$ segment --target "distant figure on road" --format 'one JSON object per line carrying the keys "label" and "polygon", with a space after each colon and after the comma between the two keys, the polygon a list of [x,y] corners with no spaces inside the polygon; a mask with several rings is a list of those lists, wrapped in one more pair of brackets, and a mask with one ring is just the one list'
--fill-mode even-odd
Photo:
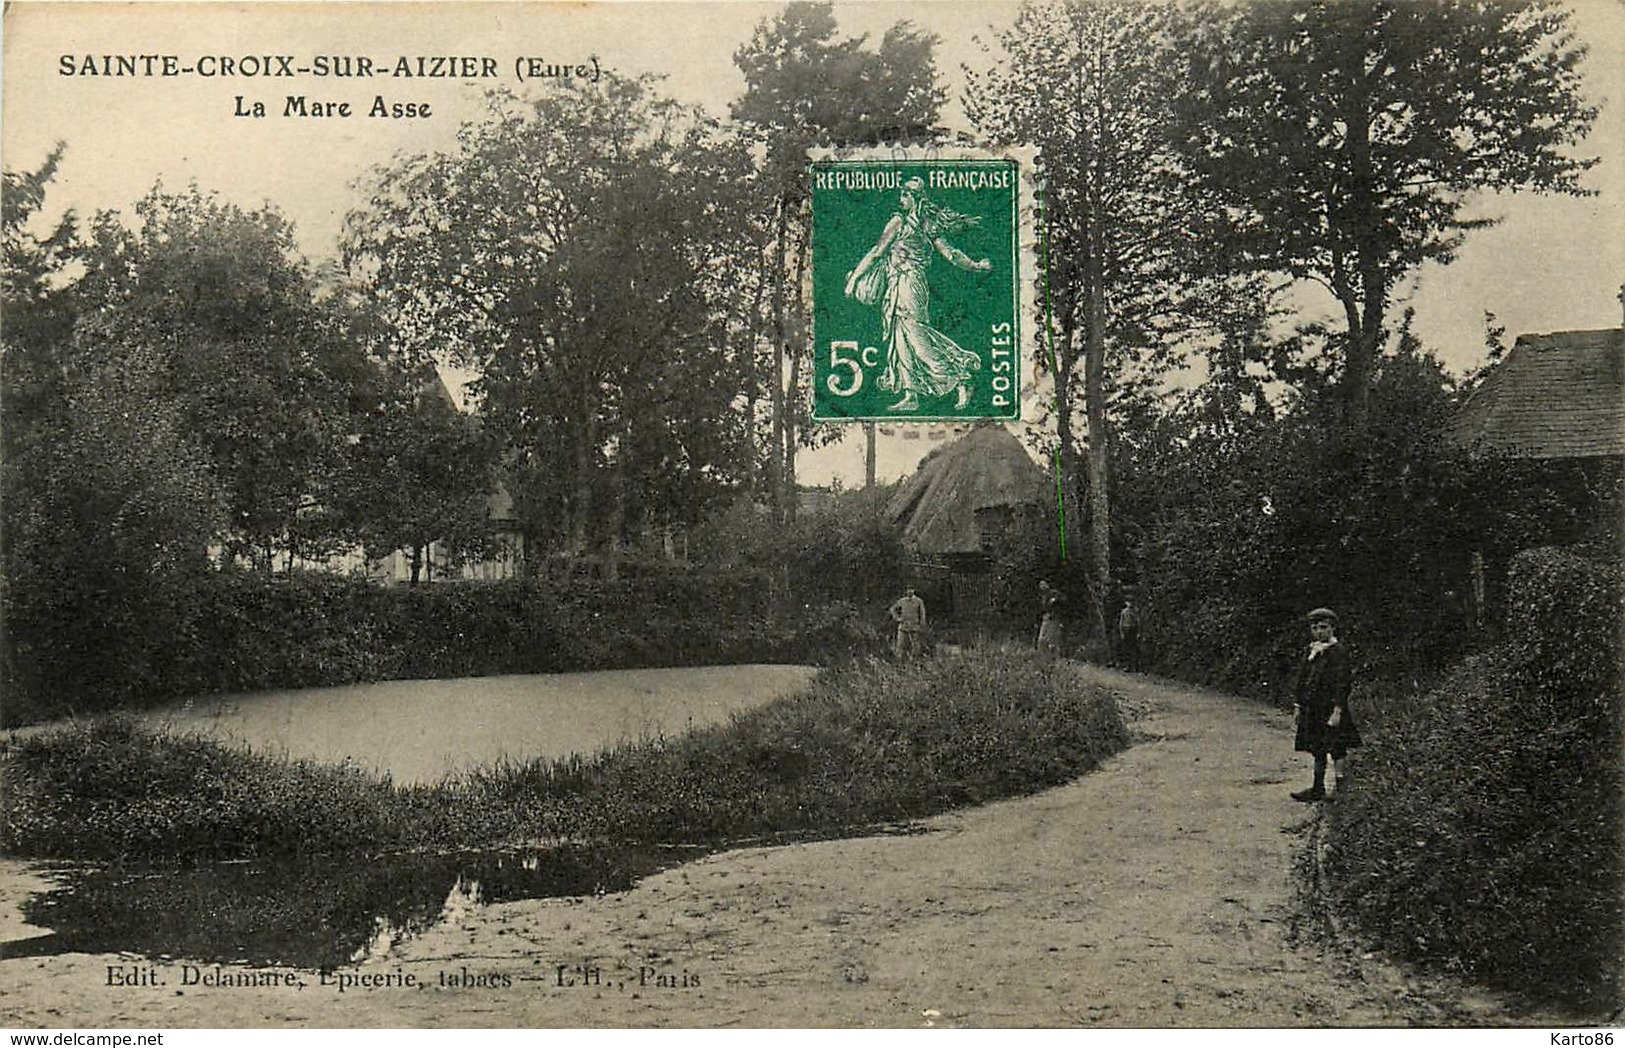
{"label": "distant figure on road", "polygon": [[1298,676],[1295,695],[1296,729],[1295,750],[1313,754],[1313,784],[1307,789],[1291,793],[1292,798],[1306,803],[1326,798],[1325,777],[1328,755],[1334,763],[1339,788],[1347,775],[1347,751],[1362,744],[1347,703],[1353,682],[1349,653],[1335,636],[1336,614],[1324,606],[1310,612],[1308,618],[1311,640]]}
{"label": "distant figure on road", "polygon": [[1137,610],[1132,598],[1126,598],[1118,617],[1117,626],[1119,649],[1125,668],[1132,672],[1139,672],[1141,668],[1140,641],[1140,622]]}
{"label": "distant figure on road", "polygon": [[913,587],[906,589],[905,595],[894,602],[889,611],[891,618],[897,625],[897,629],[894,652],[899,659],[906,659],[923,652],[924,631],[926,626],[926,614],[924,602],[916,594]]}
{"label": "distant figure on road", "polygon": [[1039,588],[1040,622],[1037,640],[1037,649],[1055,654],[1060,654],[1063,638],[1063,600],[1059,592],[1046,581],[1040,581]]}

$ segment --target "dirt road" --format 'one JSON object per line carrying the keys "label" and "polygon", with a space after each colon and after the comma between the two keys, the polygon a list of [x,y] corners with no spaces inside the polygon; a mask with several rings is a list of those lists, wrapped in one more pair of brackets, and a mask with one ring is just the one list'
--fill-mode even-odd
{"label": "dirt road", "polygon": [[[1379,958],[1289,943],[1292,854],[1312,812],[1287,796],[1307,772],[1292,753],[1287,716],[1232,697],[1093,669],[1083,671],[1120,690],[1137,743],[1090,775],[1042,794],[927,820],[916,833],[727,852],[656,875],[623,894],[478,907],[451,905],[443,922],[340,975],[371,978],[372,987],[321,985],[314,974],[284,971],[304,988],[188,985],[182,964],[113,955],[63,955],[0,961],[0,1025],[25,1028],[246,1026],[803,1027],[1548,1025],[1553,1017],[1514,1016],[1493,1000],[1434,981],[1418,982]],[[29,884],[11,863],[0,880],[0,904],[8,915]],[[109,986],[110,981],[147,979],[161,985]]]}

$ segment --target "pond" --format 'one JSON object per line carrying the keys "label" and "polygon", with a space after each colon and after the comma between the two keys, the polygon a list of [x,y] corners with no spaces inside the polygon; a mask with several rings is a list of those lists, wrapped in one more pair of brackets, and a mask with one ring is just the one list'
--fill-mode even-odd
{"label": "pond", "polygon": [[450,774],[500,762],[590,754],[622,742],[680,734],[691,729],[726,722],[730,715],[800,690],[816,672],[805,666],[743,665],[389,682],[203,698],[145,714],[144,722],[184,733],[205,734],[259,751],[337,764],[346,763],[388,776],[398,785],[431,784]]}
{"label": "pond", "polygon": [[[198,961],[327,969],[386,954],[392,945],[467,906],[534,898],[589,895],[624,890],[646,875],[702,854],[710,849],[630,846],[609,842],[565,842],[539,849],[326,856],[174,866],[35,864],[31,871],[52,885],[22,902],[23,934],[0,942],[0,959],[74,952],[121,952]],[[730,715],[800,689],[815,673],[808,667],[759,665],[399,682],[209,698],[144,715],[148,724],[204,734],[262,752],[355,765],[390,776],[397,784],[426,783],[490,762],[593,752],[626,741],[672,734],[726,721]]]}

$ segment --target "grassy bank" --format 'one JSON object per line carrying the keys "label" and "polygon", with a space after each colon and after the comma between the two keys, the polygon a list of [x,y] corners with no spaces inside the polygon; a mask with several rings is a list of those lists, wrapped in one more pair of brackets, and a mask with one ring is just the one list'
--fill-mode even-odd
{"label": "grassy bank", "polygon": [[807,691],[733,718],[727,726],[617,748],[588,758],[507,765],[423,788],[400,788],[348,770],[246,754],[207,740],[153,733],[117,717],[16,740],[0,749],[0,794],[5,798],[0,843],[10,853],[30,856],[175,860],[426,847],[472,847],[552,837],[699,844],[782,833],[831,833],[1038,790],[1076,777],[1128,743],[1110,692],[1083,684],[1067,666],[1019,650],[991,648],[899,666],[872,660],[823,671]]}

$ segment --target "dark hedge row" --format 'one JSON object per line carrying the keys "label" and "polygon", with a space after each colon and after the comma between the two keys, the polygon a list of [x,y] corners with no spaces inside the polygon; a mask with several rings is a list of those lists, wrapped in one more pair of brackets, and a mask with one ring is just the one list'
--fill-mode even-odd
{"label": "dark hedge row", "polygon": [[106,619],[64,614],[12,617],[6,642],[5,723],[18,725],[62,714],[150,704],[186,695],[386,680],[740,662],[811,662],[884,648],[879,616],[840,602],[811,606],[771,601],[767,584],[753,572],[674,574],[628,581],[460,583],[418,587],[386,587],[324,574],[265,576],[241,572],[203,572],[166,580],[164,592],[151,594],[137,607],[110,603]]}
{"label": "dark hedge row", "polygon": [[1472,657],[1417,702],[1387,704],[1357,759],[1352,787],[1326,809],[1331,843],[1325,867],[1333,905],[1364,931],[1406,957],[1458,971],[1506,990],[1608,1013],[1620,1005],[1620,958],[1625,955],[1625,919],[1621,890],[1625,869],[1620,677],[1621,581],[1619,569],[1548,548],[1520,554],[1509,573],[1509,641],[1494,653]]}

